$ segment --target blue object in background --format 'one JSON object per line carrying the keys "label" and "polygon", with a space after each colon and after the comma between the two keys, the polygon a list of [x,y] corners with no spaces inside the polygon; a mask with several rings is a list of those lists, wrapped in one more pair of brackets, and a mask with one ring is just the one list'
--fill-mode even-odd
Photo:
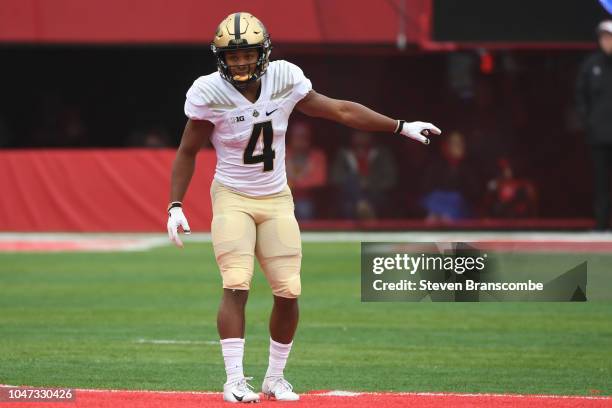
{"label": "blue object in background", "polygon": [[457,191],[434,190],[423,197],[422,204],[428,213],[428,216],[432,216],[443,217],[449,220],[455,221],[467,218],[469,214],[466,201],[461,193]]}
{"label": "blue object in background", "polygon": [[608,12],[608,13],[612,14],[612,0],[599,0],[602,5]]}

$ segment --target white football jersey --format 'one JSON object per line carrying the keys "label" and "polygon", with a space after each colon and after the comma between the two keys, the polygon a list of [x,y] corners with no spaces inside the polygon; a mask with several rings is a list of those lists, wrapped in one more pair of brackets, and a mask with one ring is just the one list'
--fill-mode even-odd
{"label": "white football jersey", "polygon": [[270,62],[266,72],[261,78],[261,91],[258,99],[254,104],[249,101],[217,72],[198,78],[188,91],[185,106],[185,113],[188,118],[195,120],[208,120],[215,125],[211,140],[217,155],[217,164],[214,178],[220,183],[232,189],[249,196],[261,196],[281,192],[287,183],[285,167],[285,135],[289,117],[295,105],[310,92],[312,86],[299,67],[287,61],[279,60]]}

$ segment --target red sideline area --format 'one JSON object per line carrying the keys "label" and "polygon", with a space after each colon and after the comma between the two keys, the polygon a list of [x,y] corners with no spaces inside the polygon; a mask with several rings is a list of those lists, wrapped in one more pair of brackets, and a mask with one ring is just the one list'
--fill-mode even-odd
{"label": "red sideline area", "polygon": [[[38,237],[34,234],[28,234],[33,236],[23,239],[3,239],[0,235],[0,253],[5,252],[67,252],[90,251],[118,251],[147,250],[162,245],[171,245],[167,239],[160,239],[154,236],[130,239],[116,238],[100,238],[90,237],[66,238]],[[484,239],[478,241],[477,247],[481,250],[499,253],[512,253],[517,252],[526,253],[612,253],[612,241],[597,241],[529,240],[508,240]],[[410,245],[412,251],[421,251],[428,252],[432,250],[428,243],[421,249],[417,249],[414,243]],[[400,244],[398,251],[402,251],[402,245]]]}
{"label": "red sideline area", "polygon": [[[163,232],[165,228],[165,209],[169,199],[170,172],[175,153],[174,149],[85,149],[79,150],[60,149],[56,150],[0,150],[0,189],[3,193],[0,203],[0,231],[51,232]],[[538,219],[516,220],[484,219],[447,223],[426,223],[422,220],[392,220],[360,221],[332,220],[300,222],[302,230],[413,230],[517,229],[586,229],[594,227],[591,219]],[[203,150],[198,156],[195,174],[184,202],[192,231],[209,232],[211,217],[209,188],[217,158],[212,150]]]}
{"label": "red sideline area", "polygon": [[[301,395],[300,402],[283,402],[264,400],[257,406],[262,406],[279,408],[286,407],[300,408],[323,407],[354,408],[367,408],[377,406],[383,406],[387,408],[413,407],[432,408],[525,408],[529,407],[548,408],[568,408],[572,407],[589,408],[612,407],[612,397],[602,397],[515,395],[475,394],[409,393],[345,393],[319,391]],[[217,393],[121,391],[87,390],[77,390],[75,402],[53,403],[48,402],[43,405],[48,408],[70,407],[89,408],[134,408],[147,407],[182,408],[209,408],[235,406],[222,401],[222,395]],[[40,407],[40,403],[9,403],[4,406],[18,406],[23,408]]]}

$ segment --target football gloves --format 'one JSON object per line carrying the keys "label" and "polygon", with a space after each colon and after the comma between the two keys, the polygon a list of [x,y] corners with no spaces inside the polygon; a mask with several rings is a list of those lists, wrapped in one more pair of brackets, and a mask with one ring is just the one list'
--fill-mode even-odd
{"label": "football gloves", "polygon": [[180,226],[185,234],[189,234],[191,233],[189,225],[181,207],[173,207],[168,210],[169,217],[167,224],[168,234],[171,241],[178,247],[183,247],[183,244],[179,236],[179,228]]}
{"label": "football gloves", "polygon": [[441,134],[441,130],[432,124],[431,123],[418,121],[412,122],[407,122],[399,120],[397,129],[395,133],[400,134],[407,137],[420,142],[426,145],[428,145],[430,142],[427,136],[432,134],[439,135]]}

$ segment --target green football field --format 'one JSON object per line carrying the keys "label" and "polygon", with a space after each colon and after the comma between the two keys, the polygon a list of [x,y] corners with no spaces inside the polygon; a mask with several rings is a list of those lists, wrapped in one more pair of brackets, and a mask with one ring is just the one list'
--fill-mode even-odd
{"label": "green football field", "polygon": [[[386,391],[438,391],[451,392],[612,395],[612,302],[560,303],[361,303],[360,296],[359,243],[305,243],[302,275],[301,322],[285,374],[299,392],[324,389]],[[169,246],[141,252],[85,253],[0,253],[0,384],[89,388],[168,390],[220,390],[225,377],[215,324],[221,289],[218,273],[209,243],[190,243],[182,251]],[[272,298],[264,278],[258,269],[247,308],[247,330],[245,373],[260,381],[266,369],[268,341],[267,320]],[[550,263],[550,254],[525,254],[521,261],[546,269]],[[612,255],[597,255],[593,261],[601,267],[612,264]],[[561,255],[582,261],[581,255]]]}

